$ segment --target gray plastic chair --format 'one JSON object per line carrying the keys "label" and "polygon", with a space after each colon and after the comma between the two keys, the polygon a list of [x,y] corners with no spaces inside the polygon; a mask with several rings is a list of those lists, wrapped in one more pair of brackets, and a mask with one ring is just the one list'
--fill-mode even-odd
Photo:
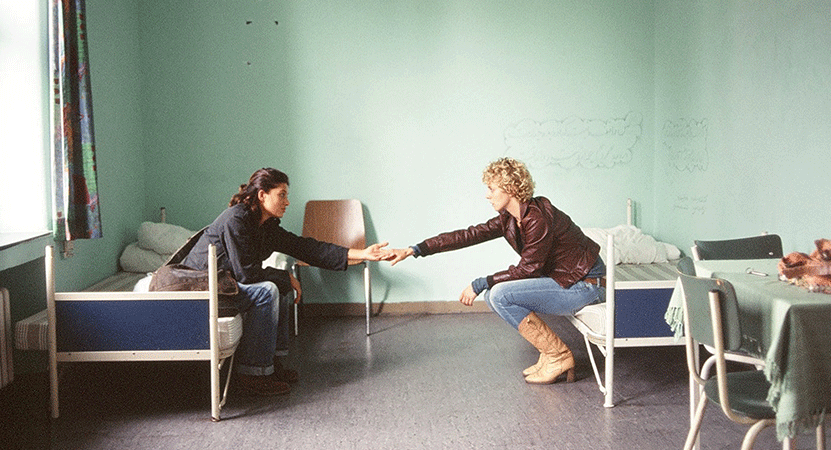
{"label": "gray plastic chair", "polygon": [[783,257],[781,238],[775,234],[765,234],[751,237],[723,240],[695,240],[692,249],[693,255],[696,260],[706,260],[777,259]]}
{"label": "gray plastic chair", "polygon": [[679,273],[694,276],[696,276],[696,271],[695,266],[693,261],[690,257],[686,256],[680,259],[677,264],[677,269]]}
{"label": "gray plastic chair", "polygon": [[[738,306],[733,286],[725,280],[714,278],[701,278],[678,272],[684,291],[682,302],[684,312],[685,334],[688,369],[698,388],[700,395],[684,448],[691,449],[696,442],[702,422],[704,412],[708,402],[719,404],[725,415],[732,421],[750,426],[742,442],[742,449],[750,449],[761,430],[776,423],[774,410],[766,400],[770,385],[762,370],[727,372],[725,351],[740,352],[741,336]],[[711,346],[716,351],[699,370],[695,351],[699,343]],[[817,449],[824,449],[824,430],[822,422],[817,429]],[[709,378],[709,371],[714,363],[716,367],[716,375]],[[790,448],[790,439],[783,441],[783,448]]]}
{"label": "gray plastic chair", "polygon": [[[750,237],[725,240],[694,240],[695,245],[691,248],[694,260],[730,260],[753,259],[777,259],[782,258],[783,254],[781,239],[777,234],[764,234]],[[736,355],[731,352],[727,352],[727,360],[754,365],[757,369],[764,367],[764,360],[748,356]],[[712,347],[704,345],[708,351],[712,353]]]}

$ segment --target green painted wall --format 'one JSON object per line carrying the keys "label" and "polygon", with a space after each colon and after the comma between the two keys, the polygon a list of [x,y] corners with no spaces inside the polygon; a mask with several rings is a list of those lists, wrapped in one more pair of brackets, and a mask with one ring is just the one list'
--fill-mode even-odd
{"label": "green painted wall", "polygon": [[[694,238],[725,238],[767,231],[781,233],[786,251],[810,250],[813,238],[828,237],[829,209],[822,205],[830,186],[822,170],[831,136],[831,30],[831,2],[654,1],[500,1],[344,2],[304,1],[211,3],[188,1],[87,0],[104,239],[78,242],[75,257],[59,262],[59,288],[80,288],[113,273],[118,255],[141,221],[156,218],[160,205],[168,208],[168,221],[195,229],[211,221],[255,168],[280,167],[292,177],[291,205],[284,224],[299,233],[304,202],[314,198],[356,197],[365,204],[371,239],[388,239],[396,246],[410,245],[434,233],[488,219],[492,214],[479,179],[484,164],[505,153],[527,160],[537,181],[539,194],[546,195],[583,226],[611,226],[623,222],[625,198],[636,200],[636,223],[657,237],[687,249]],[[394,268],[376,264],[376,301],[454,300],[469,280],[517,261],[504,242],[494,242],[472,249],[402,263]],[[13,316],[44,307],[32,288],[42,282],[42,265],[34,263],[0,272],[0,283],[13,287]],[[361,301],[359,272],[311,274],[306,278],[324,287],[307,291],[309,301]]]}
{"label": "green painted wall", "polygon": [[[395,246],[411,245],[437,232],[484,221],[494,214],[485,198],[480,172],[488,162],[506,153],[527,160],[536,179],[539,194],[548,196],[583,226],[612,226],[625,221],[625,198],[636,199],[643,223],[652,228],[652,207],[654,23],[652,2],[571,1],[561,2],[446,1],[336,2],[316,1],[213,3],[182,1],[142,8],[141,23],[147,176],[146,215],[165,205],[170,221],[194,229],[209,223],[225,206],[236,189],[257,167],[276,166],[291,176],[291,205],[284,222],[288,229],[300,232],[305,201],[318,198],[359,198],[368,213],[371,237],[390,241]],[[474,278],[515,263],[516,257],[502,241],[477,248],[395,266],[377,265],[376,298],[392,301],[451,300]],[[328,288],[308,295],[308,301],[360,301],[360,273],[346,275],[320,274]]]}
{"label": "green painted wall", "polygon": [[831,193],[831,183],[824,171],[831,141],[831,36],[831,1],[778,2],[773,0],[752,2],[732,1],[656,2],[656,109],[656,227],[663,237],[688,249],[694,239],[719,239],[758,234],[763,231],[781,234],[785,252],[798,251],[811,252],[814,239],[831,236],[831,209],[824,203]]}

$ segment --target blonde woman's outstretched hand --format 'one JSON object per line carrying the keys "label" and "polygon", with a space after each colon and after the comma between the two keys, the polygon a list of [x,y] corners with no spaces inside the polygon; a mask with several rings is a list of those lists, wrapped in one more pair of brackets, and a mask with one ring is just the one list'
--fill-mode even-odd
{"label": "blonde woman's outstretched hand", "polygon": [[392,253],[392,258],[388,259],[393,267],[394,265],[410,256],[414,253],[413,249],[408,247],[404,249],[391,249],[388,251]]}

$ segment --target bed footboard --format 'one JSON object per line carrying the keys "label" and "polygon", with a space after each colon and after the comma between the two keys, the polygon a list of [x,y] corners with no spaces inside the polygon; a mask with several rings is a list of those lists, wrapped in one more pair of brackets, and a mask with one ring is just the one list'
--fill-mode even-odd
{"label": "bed footboard", "polygon": [[[220,420],[220,410],[225,401],[231,371],[229,367],[224,392],[220,392],[219,372],[226,359],[231,366],[242,325],[231,326],[239,330],[232,336],[226,336],[225,343],[220,340],[216,259],[216,251],[213,245],[209,251],[209,290],[203,291],[158,292],[55,292],[54,254],[52,246],[46,248],[46,265],[49,368],[52,417],[59,417],[59,388],[58,365],[64,362],[190,360],[210,361],[211,379],[212,421]],[[223,319],[226,325],[233,321],[241,322],[241,316]]]}

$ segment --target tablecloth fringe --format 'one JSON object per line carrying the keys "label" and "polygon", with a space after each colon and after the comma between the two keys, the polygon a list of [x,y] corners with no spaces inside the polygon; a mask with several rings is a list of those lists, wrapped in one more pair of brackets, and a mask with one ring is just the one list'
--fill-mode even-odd
{"label": "tablecloth fringe", "polygon": [[[800,416],[777,424],[776,429],[778,441],[782,441],[787,437],[793,437],[799,434],[811,432],[824,421],[826,413],[825,409],[811,411],[804,415],[800,412]],[[784,387],[784,383],[782,371],[778,364],[767,358],[765,365],[765,374],[769,380],[775,380],[771,382],[772,386],[768,394],[767,400],[776,410]]]}
{"label": "tablecloth fringe", "polygon": [[668,307],[664,317],[665,321],[673,332],[676,342],[680,341],[684,334],[684,329],[683,321],[684,319],[683,308],[679,307]]}
{"label": "tablecloth fringe", "polygon": [[791,437],[792,438],[799,434],[806,434],[814,431],[819,424],[823,422],[826,414],[826,410],[821,410],[817,411],[813,411],[809,417],[800,418],[776,424],[777,440],[782,441],[787,437]]}

